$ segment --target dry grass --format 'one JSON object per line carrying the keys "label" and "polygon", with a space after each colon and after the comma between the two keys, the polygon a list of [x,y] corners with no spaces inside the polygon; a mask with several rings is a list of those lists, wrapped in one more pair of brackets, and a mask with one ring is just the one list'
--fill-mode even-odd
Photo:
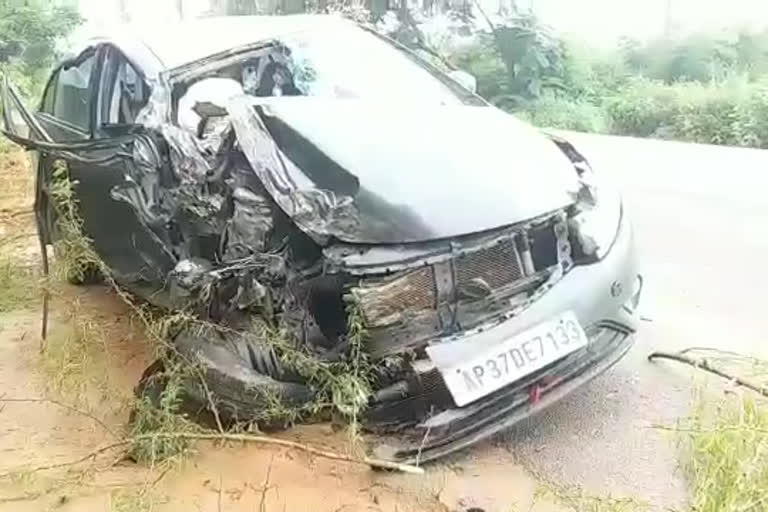
{"label": "dry grass", "polygon": [[684,429],[688,473],[692,489],[692,510],[699,512],[748,512],[768,511],[768,404],[753,397],[738,397],[730,396],[719,402],[714,403],[701,399],[696,415]]}
{"label": "dry grass", "polygon": [[68,398],[74,403],[81,403],[97,389],[106,394],[108,387],[108,374],[105,370],[105,360],[107,356],[105,326],[86,312],[77,300],[66,301],[65,306],[69,308],[69,313],[50,334],[44,345],[44,349],[41,355],[41,364],[46,384],[49,390]]}
{"label": "dry grass", "polygon": [[138,488],[124,489],[118,489],[112,492],[110,496],[108,512],[150,512],[157,509],[158,506],[168,502],[167,498],[157,493],[150,484]]}
{"label": "dry grass", "polygon": [[27,308],[31,306],[38,305],[41,294],[41,290],[36,273],[29,267],[17,264],[10,257],[0,258],[0,313]]}
{"label": "dry grass", "polygon": [[34,194],[34,175],[27,153],[15,147],[10,147],[5,151],[0,151],[0,178],[2,185],[0,189],[0,214],[7,214],[25,211],[31,211]]}
{"label": "dry grass", "polygon": [[36,303],[36,299],[40,296],[40,289],[35,272],[30,268],[26,259],[20,252],[20,248],[35,242],[31,211],[34,179],[26,155],[20,150],[9,147],[0,152],[0,313],[28,307]]}

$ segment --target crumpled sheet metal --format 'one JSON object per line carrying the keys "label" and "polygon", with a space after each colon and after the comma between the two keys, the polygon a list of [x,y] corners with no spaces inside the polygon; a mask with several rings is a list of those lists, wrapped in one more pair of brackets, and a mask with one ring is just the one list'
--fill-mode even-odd
{"label": "crumpled sheet metal", "polygon": [[204,157],[206,149],[192,133],[173,124],[171,117],[171,88],[166,79],[162,76],[151,84],[152,92],[146,106],[138,113],[136,122],[148,128],[158,131],[167,142],[170,152],[172,166],[178,178],[182,181],[197,183],[202,183],[212,171],[212,164]]}
{"label": "crumpled sheet metal", "polygon": [[[342,232],[350,234],[350,239],[356,238],[353,234],[362,228],[358,212],[352,197],[317,188],[297,166],[282,153],[256,110],[258,99],[247,95],[233,97],[227,106],[227,111],[240,148],[257,177],[273,200],[302,230],[319,243],[323,243],[334,233]],[[172,120],[171,87],[166,77],[162,74],[152,85],[152,93],[147,104],[137,117],[137,122],[161,133],[170,149],[172,168],[181,183],[202,184],[216,174],[213,156],[219,148],[198,139],[194,134],[175,125]],[[215,141],[222,141],[222,137],[217,136]]]}
{"label": "crumpled sheet metal", "polygon": [[[358,214],[353,202],[353,197],[340,195],[328,190],[318,189],[296,165],[282,153],[257,111],[257,102],[252,97],[240,96],[231,100],[227,108],[240,148],[257,176],[272,198],[288,216],[292,218],[300,227],[317,241],[322,241],[338,231],[353,232],[360,229]],[[263,109],[268,107],[262,105],[258,107]]]}

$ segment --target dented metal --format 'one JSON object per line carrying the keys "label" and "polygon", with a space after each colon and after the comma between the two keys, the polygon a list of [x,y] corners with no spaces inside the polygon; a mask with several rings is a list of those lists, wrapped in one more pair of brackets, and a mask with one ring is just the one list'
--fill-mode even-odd
{"label": "dented metal", "polygon": [[[367,427],[376,432],[409,431],[401,441],[400,459],[410,457],[410,434],[424,438],[424,428],[442,432],[431,453],[443,454],[480,432],[495,430],[484,423],[494,418],[480,403],[457,409],[435,364],[454,360],[499,340],[499,334],[521,329],[537,319],[543,304],[551,311],[577,309],[579,320],[600,338],[617,341],[603,352],[618,355],[633,325],[619,313],[624,295],[604,297],[579,277],[588,266],[626,280],[634,273],[630,241],[617,236],[619,246],[600,264],[579,235],[575,216],[594,205],[587,161],[562,139],[552,140],[464,92],[453,97],[440,72],[421,62],[426,76],[439,76],[439,91],[453,98],[449,105],[399,107],[396,103],[355,99],[275,96],[301,93],[312,74],[285,78],[300,50],[287,35],[271,34],[269,38],[165,69],[155,62],[144,76],[153,92],[133,123],[104,138],[62,143],[49,136],[33,114],[22,113],[31,130],[26,134],[11,133],[12,138],[41,153],[41,195],[50,184],[52,159],[65,158],[75,179],[86,231],[120,283],[158,305],[189,311],[227,327],[227,333],[181,333],[176,340],[179,350],[204,362],[215,384],[237,382],[247,389],[220,408],[233,422],[257,416],[260,397],[253,389],[263,386],[289,402],[302,402],[311,394],[307,383],[281,364],[272,347],[258,339],[253,320],[283,332],[320,360],[337,361],[347,349],[347,307],[357,303],[369,330],[366,349],[375,364]],[[580,354],[546,375],[558,378],[594,362],[589,354]],[[512,410],[503,397],[524,394],[518,387],[488,397],[489,408]],[[8,132],[8,104],[17,97],[7,85],[3,92]],[[457,441],[450,429],[460,424],[472,431]],[[39,202],[38,219],[48,219],[46,201]],[[181,122],[179,108],[195,110]],[[210,80],[187,98],[193,84]],[[114,227],[103,224],[116,211]],[[593,272],[600,287],[606,278]],[[583,297],[589,308],[576,307]],[[232,84],[239,73],[242,87]],[[41,220],[41,232],[51,231]]]}

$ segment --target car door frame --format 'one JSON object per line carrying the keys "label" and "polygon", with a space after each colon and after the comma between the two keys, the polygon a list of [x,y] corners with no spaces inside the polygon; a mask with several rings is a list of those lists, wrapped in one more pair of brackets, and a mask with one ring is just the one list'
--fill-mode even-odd
{"label": "car door frame", "polygon": [[[88,174],[99,176],[100,167],[118,164],[124,167],[130,165],[131,152],[117,150],[134,143],[137,137],[134,133],[117,136],[101,133],[96,138],[96,131],[99,112],[105,50],[106,44],[97,44],[84,49],[76,58],[65,61],[53,70],[46,84],[46,93],[52,86],[54,96],[61,71],[68,62],[76,62],[87,54],[96,57],[88,84],[88,96],[90,103],[88,132],[56,116],[53,108],[51,113],[43,111],[46,95],[42,97],[39,111],[33,113],[25,106],[19,93],[5,76],[0,87],[3,104],[8,106],[12,103],[30,129],[29,137],[21,137],[13,130],[8,108],[4,108],[3,131],[11,140],[37,153],[35,204],[34,208],[41,246],[53,243],[56,237],[56,215],[50,187],[53,176],[53,165],[58,159],[66,162],[70,176],[79,173],[77,187],[82,191],[86,185]],[[134,219],[132,235],[142,237],[145,244],[154,245],[149,250],[139,251],[136,261],[143,262],[144,267],[157,270],[150,276],[141,275],[138,279],[149,281],[151,287],[160,288],[164,286],[169,266],[175,263],[174,259],[148,227],[140,221],[133,210]],[[103,240],[88,232],[88,217],[94,216],[82,213],[87,209],[88,201],[82,193],[77,196],[78,206],[86,232],[94,243],[94,248],[115,274],[115,278],[129,282],[137,280],[116,267],[108,251],[105,255]],[[73,133],[73,139],[62,140],[50,135],[51,128],[61,133]],[[125,181],[125,172],[111,171],[116,174],[113,181]],[[127,213],[128,204],[116,200],[112,202]],[[117,48],[138,73],[142,70]],[[104,190],[100,200],[111,198],[111,190]],[[106,211],[100,220],[108,219],[111,215]],[[111,252],[125,256],[125,249]],[[159,253],[160,258],[151,258]],[[55,95],[51,103],[55,106]]]}

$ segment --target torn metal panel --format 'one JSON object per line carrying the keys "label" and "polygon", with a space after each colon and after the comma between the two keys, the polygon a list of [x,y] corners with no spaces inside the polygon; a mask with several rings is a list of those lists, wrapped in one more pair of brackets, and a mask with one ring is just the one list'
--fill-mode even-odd
{"label": "torn metal panel", "polygon": [[329,269],[346,272],[355,275],[383,273],[402,270],[428,264],[434,264],[452,259],[483,248],[491,247],[509,238],[522,231],[533,230],[540,226],[544,226],[556,220],[560,223],[567,217],[564,210],[546,213],[516,224],[500,229],[455,237],[450,239],[413,243],[385,244],[354,244],[338,243],[323,249]]}
{"label": "torn metal panel", "polygon": [[[234,117],[245,119],[256,115],[281,152],[295,166],[293,179],[297,189],[307,193],[314,191],[352,204],[360,223],[330,233],[337,239],[355,243],[387,244],[436,240],[489,230],[525,221],[545,211],[554,211],[571,205],[579,184],[571,162],[547,140],[512,118],[490,109],[460,105],[409,107],[409,114],[419,118],[419,123],[402,123],[402,110],[386,103],[351,99],[335,100],[300,97],[251,99],[230,107],[239,111]],[[236,125],[238,139],[248,129]],[[509,146],[509,139],[517,141],[513,150]],[[483,168],[482,179],[478,179],[478,168]]]}
{"label": "torn metal panel", "polygon": [[335,233],[356,230],[359,225],[359,220],[353,208],[351,196],[339,196],[330,191],[315,188],[303,172],[289,159],[284,155],[271,136],[261,117],[254,108],[253,101],[245,96],[233,100],[227,108],[236,134],[239,145],[261,183],[281,209],[309,234],[322,240]]}

